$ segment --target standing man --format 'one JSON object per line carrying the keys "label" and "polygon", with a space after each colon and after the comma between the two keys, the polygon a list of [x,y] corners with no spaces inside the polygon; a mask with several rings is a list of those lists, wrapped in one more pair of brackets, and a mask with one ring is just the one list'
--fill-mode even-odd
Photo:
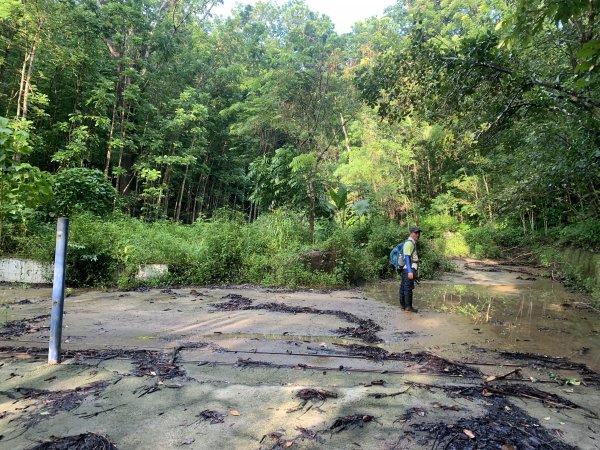
{"label": "standing man", "polygon": [[400,300],[401,310],[415,313],[419,311],[413,307],[413,292],[417,275],[419,257],[418,257],[416,244],[420,237],[421,229],[418,227],[411,227],[409,231],[409,236],[403,245],[402,260],[399,265],[402,269],[402,278],[400,286]]}

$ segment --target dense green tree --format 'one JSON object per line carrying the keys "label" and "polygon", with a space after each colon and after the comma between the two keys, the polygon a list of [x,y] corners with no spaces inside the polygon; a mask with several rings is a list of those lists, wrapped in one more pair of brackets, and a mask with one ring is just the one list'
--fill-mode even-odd
{"label": "dense green tree", "polygon": [[[591,57],[594,35],[595,4],[589,2],[585,11],[578,7],[563,9],[555,2],[532,17],[521,16],[525,2],[520,3],[513,9],[502,1],[477,1],[429,2],[414,0],[398,5],[396,14],[402,38],[401,44],[380,53],[360,70],[357,82],[365,99],[384,117],[397,122],[407,117],[419,118],[442,130],[451,143],[416,156],[422,167],[441,157],[449,162],[435,165],[437,174],[444,181],[437,191],[453,190],[463,197],[464,211],[473,219],[492,220],[497,216],[492,205],[496,205],[503,218],[519,220],[533,229],[550,224],[556,225],[588,215],[598,216],[598,105],[592,77],[584,83],[579,82],[584,66],[578,58]],[[537,25],[531,28],[523,22],[531,19]],[[437,192],[429,190],[427,197],[436,198]],[[518,41],[520,35],[526,35],[528,40]],[[582,174],[582,166],[591,169]],[[542,27],[547,33],[537,33]]]}
{"label": "dense green tree", "polygon": [[7,0],[0,5],[0,112],[11,120],[2,126],[5,131],[0,223],[20,229],[60,211],[86,189],[98,196],[90,207],[100,214],[111,208],[148,221],[167,219],[190,223],[224,208],[241,210],[249,222],[271,209],[289,208],[305,216],[311,242],[319,217],[349,225],[351,203],[405,224],[419,222],[426,214],[439,214],[466,223],[517,223],[529,232],[600,217],[600,210],[600,108],[598,66],[600,51],[596,1],[406,0],[391,6],[382,18],[369,18],[355,25],[352,32],[338,36],[330,19],[309,9],[302,0],[238,5],[228,19],[210,15],[218,0]]}

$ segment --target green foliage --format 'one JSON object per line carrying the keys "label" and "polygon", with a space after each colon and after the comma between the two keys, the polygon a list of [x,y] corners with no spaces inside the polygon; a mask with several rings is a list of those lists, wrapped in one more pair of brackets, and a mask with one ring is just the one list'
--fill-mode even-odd
{"label": "green foliage", "polygon": [[[265,214],[251,224],[242,223],[230,214],[222,214],[221,218],[186,226],[168,221],[149,223],[123,216],[102,219],[89,214],[75,215],[70,222],[67,281],[70,286],[108,286],[117,284],[123,287],[139,285],[136,276],[143,265],[157,263],[169,265],[169,274],[143,284],[241,284],[245,283],[293,287],[338,287],[356,285],[391,275],[387,258],[392,247],[406,237],[406,229],[381,218],[352,227],[334,226],[324,240],[311,245],[306,226],[306,219],[294,212],[279,210],[271,214]],[[53,257],[55,228],[48,225],[36,228],[30,236],[20,239],[15,254],[40,260],[51,261]],[[437,272],[450,268],[443,254],[430,243],[424,241],[418,246],[422,262],[421,278],[432,278]],[[320,251],[334,256],[333,272],[312,269],[305,256],[312,251]]]}
{"label": "green foliage", "polygon": [[370,209],[369,201],[365,199],[352,202],[349,199],[349,193],[348,189],[345,185],[340,184],[337,190],[331,189],[329,191],[329,195],[333,203],[335,210],[336,218],[342,228],[353,225],[362,218],[366,217]]}
{"label": "green foliage", "polygon": [[465,304],[459,305],[455,307],[455,311],[472,319],[472,320],[476,320],[480,318],[482,311],[475,305],[471,303],[467,303]]}
{"label": "green foliage", "polygon": [[[598,6],[586,1],[518,1],[514,2],[469,0],[449,2],[413,0],[396,5],[392,12],[401,30],[394,45],[376,54],[358,68],[357,85],[364,99],[384,117],[395,122],[408,135],[407,119],[421,120],[423,133],[408,140],[415,153],[414,179],[423,195],[409,193],[434,212],[449,214],[475,225],[495,222],[519,224],[533,236],[541,230],[600,215],[598,196],[600,181],[598,138],[600,79],[598,75],[599,35],[594,23]],[[496,250],[479,243],[478,254],[497,254]]]}
{"label": "green foliage", "polygon": [[427,235],[428,237],[437,238],[442,236],[447,232],[456,232],[459,228],[460,224],[457,218],[448,214],[429,214],[422,217],[420,222],[420,226]]}
{"label": "green foliage", "polygon": [[444,253],[443,249],[438,246],[435,241],[431,241],[427,239],[421,238],[418,243],[419,261],[419,279],[433,279],[442,272],[455,270],[453,266]]}
{"label": "green foliage", "polygon": [[[207,283],[245,282],[295,286],[353,284],[392,274],[386,261],[390,249],[406,237],[408,225],[419,223],[424,230],[421,253],[423,278],[447,267],[445,256],[499,257],[504,252],[541,244],[600,248],[600,43],[597,2],[528,0],[402,1],[390,7],[385,17],[367,19],[346,35],[337,35],[330,19],[312,11],[301,1],[240,6],[226,20],[208,14],[218,0],[165,2],[108,0],[100,2],[8,1],[0,6],[0,110],[16,120],[0,119],[0,251],[48,256],[54,231],[43,221],[60,214],[73,216],[71,271],[79,284],[111,283],[118,271],[122,283],[132,283],[141,264],[163,262],[170,266],[170,275],[160,281]],[[305,257],[309,251],[335,251],[339,263],[333,273],[307,269]],[[127,214],[98,220],[91,215],[106,216],[114,210]]]}
{"label": "green foliage", "polygon": [[[464,234],[470,227],[465,224],[461,224],[457,218],[447,213],[434,213],[422,216],[420,223],[424,234],[442,254],[448,257],[465,257],[471,254],[470,248],[465,238]],[[431,207],[433,211],[438,211],[439,209]]]}
{"label": "green foliage", "polygon": [[71,286],[105,286],[114,281],[117,271],[122,267],[114,251],[119,248],[115,241],[119,236],[115,229],[87,215],[83,215],[74,220],[70,221],[69,238],[67,252],[67,276]]}
{"label": "green foliage", "polygon": [[324,248],[335,253],[336,257],[335,272],[336,277],[340,280],[343,285],[353,285],[360,284],[375,279],[378,267],[378,261],[373,256],[357,247],[354,241],[350,230],[339,228],[324,244]]}
{"label": "green foliage", "polygon": [[561,229],[560,228],[559,243],[565,245],[575,245],[584,248],[594,250],[600,250],[600,220],[594,219],[589,219],[584,221],[569,225]]}
{"label": "green foliage", "polygon": [[116,195],[116,191],[99,170],[82,168],[73,168],[60,171],[53,176],[53,198],[50,207],[50,212],[52,216],[69,216],[80,213],[88,212],[95,215],[105,215],[113,210]]}
{"label": "green foliage", "polygon": [[470,247],[467,243],[466,239],[463,233],[454,233],[448,232],[441,238],[436,239],[435,241],[445,256],[450,257],[465,257],[471,255],[471,251]]}
{"label": "green foliage", "polygon": [[264,156],[255,160],[250,166],[249,176],[255,188],[252,194],[252,198],[270,210],[285,207],[299,211],[311,212],[317,217],[326,217],[331,215],[331,209],[325,196],[324,180],[319,173],[314,155],[298,153],[298,149],[288,145],[275,151],[274,157],[268,158]]}
{"label": "green foliage", "polygon": [[478,258],[497,258],[501,256],[501,249],[497,242],[497,230],[491,226],[486,226],[482,227],[477,227],[471,229],[465,233],[465,239],[470,248],[472,255]]}
{"label": "green foliage", "polygon": [[[0,248],[11,248],[13,239],[20,234],[25,233],[32,220],[36,218],[36,209],[49,198],[51,191],[48,174],[21,160],[32,152],[28,142],[29,134],[21,129],[27,126],[25,122],[11,121],[0,116]],[[6,230],[11,231],[8,236]]]}
{"label": "green foliage", "polygon": [[204,284],[219,283],[231,283],[239,280],[240,271],[243,266],[244,255],[242,251],[243,240],[241,234],[241,227],[237,222],[219,220],[206,223],[194,225],[197,230],[197,237],[200,241],[199,258],[192,262],[191,276],[194,283]]}
{"label": "green foliage", "polygon": [[380,218],[376,218],[364,224],[353,229],[354,240],[360,247],[364,246],[368,254],[377,261],[377,270],[379,277],[386,277],[394,270],[389,261],[389,255],[392,249],[399,243],[404,241],[408,235],[406,228]]}

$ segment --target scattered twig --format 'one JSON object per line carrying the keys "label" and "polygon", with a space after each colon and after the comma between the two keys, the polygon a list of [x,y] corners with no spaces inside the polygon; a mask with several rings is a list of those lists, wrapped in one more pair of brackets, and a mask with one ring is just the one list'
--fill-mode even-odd
{"label": "scattered twig", "polygon": [[374,398],[378,399],[390,397],[395,397],[399,395],[403,394],[409,391],[411,387],[410,385],[408,388],[403,391],[388,394],[384,393],[369,393],[368,396]]}
{"label": "scattered twig", "polygon": [[364,423],[370,422],[374,420],[374,416],[363,414],[355,414],[342,417],[338,417],[330,427],[331,433],[338,433],[342,431],[346,430],[350,428],[362,427]]}
{"label": "scattered twig", "polygon": [[213,410],[205,410],[201,412],[195,417],[199,417],[202,420],[210,421],[211,424],[223,423],[225,418],[224,414],[218,412]]}
{"label": "scattered twig", "polygon": [[487,377],[485,380],[486,384],[488,382],[500,380],[505,379],[509,376],[513,374],[519,374],[522,369],[522,368],[519,367],[503,375],[497,376],[492,375],[492,376]]}
{"label": "scattered twig", "polygon": [[155,392],[160,390],[159,386],[155,384],[156,385],[146,386],[142,387],[139,391],[133,393],[141,392],[141,394],[137,397],[140,398],[148,394],[151,394]]}
{"label": "scattered twig", "polygon": [[99,411],[93,413],[89,413],[85,414],[85,413],[77,414],[75,415],[81,418],[88,419],[100,415],[100,414],[112,411],[119,407],[126,406],[126,404],[122,404],[114,407]]}

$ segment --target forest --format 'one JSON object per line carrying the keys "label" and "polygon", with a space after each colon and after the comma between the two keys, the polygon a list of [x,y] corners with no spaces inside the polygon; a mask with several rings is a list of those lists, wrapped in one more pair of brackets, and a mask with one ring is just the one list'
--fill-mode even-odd
{"label": "forest", "polygon": [[[592,252],[600,248],[600,4],[594,0],[400,0],[386,10],[385,16],[357,22],[350,33],[337,34],[330,18],[310,10],[302,0],[237,6],[228,18],[212,14],[220,0],[2,0],[0,12],[0,254],[52,261],[56,217],[70,217],[69,273],[71,284],[131,286],[141,263],[168,263],[170,273],[156,283],[246,283],[279,286],[325,287],[351,285],[393,275],[388,263],[389,250],[417,223],[423,230],[423,278],[448,267],[453,256],[504,257],[532,254],[542,263],[560,263],[559,248],[572,245]],[[577,282],[577,272],[561,275]]]}

